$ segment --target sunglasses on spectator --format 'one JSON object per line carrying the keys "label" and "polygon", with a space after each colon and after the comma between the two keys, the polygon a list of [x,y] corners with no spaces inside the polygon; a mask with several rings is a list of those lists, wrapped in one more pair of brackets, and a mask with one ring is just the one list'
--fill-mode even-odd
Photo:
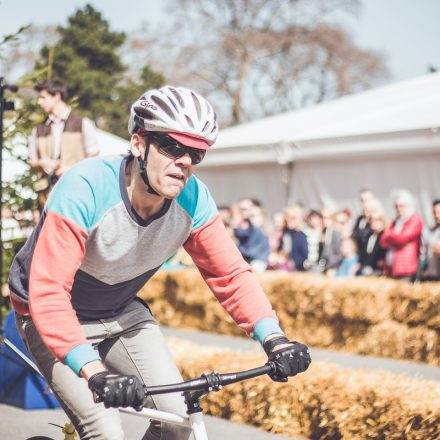
{"label": "sunglasses on spectator", "polygon": [[155,141],[160,152],[167,156],[175,159],[180,158],[187,153],[190,157],[193,165],[197,165],[202,161],[205,155],[206,150],[189,147],[185,146],[169,136],[165,134],[152,133],[151,139]]}

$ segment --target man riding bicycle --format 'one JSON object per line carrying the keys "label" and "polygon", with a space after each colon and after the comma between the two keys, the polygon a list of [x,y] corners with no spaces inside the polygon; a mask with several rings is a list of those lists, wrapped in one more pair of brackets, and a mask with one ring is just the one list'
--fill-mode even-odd
{"label": "man riding bicycle", "polygon": [[[124,439],[118,411],[112,407],[127,406],[141,409],[144,397],[143,386],[178,382],[182,379],[167,348],[157,323],[150,310],[136,295],[159,268],[182,245],[191,256],[204,279],[221,304],[244,331],[260,342],[278,370],[270,376],[277,381],[287,381],[287,377],[305,371],[310,363],[308,348],[303,344],[288,341],[281,330],[276,315],[250,267],[244,260],[224,227],[208,188],[192,173],[217,138],[218,128],[215,112],[205,99],[189,89],[166,86],[145,92],[132,106],[128,127],[131,137],[130,153],[126,156],[86,159],[65,173],[53,190],[35,230],[14,260],[10,272],[11,301],[16,311],[17,326],[30,352],[82,439]],[[186,429],[153,421],[143,439],[187,439],[190,432]],[[147,403],[151,407],[184,415],[186,410],[182,395],[157,395]],[[103,403],[95,403],[93,393],[101,396]]]}

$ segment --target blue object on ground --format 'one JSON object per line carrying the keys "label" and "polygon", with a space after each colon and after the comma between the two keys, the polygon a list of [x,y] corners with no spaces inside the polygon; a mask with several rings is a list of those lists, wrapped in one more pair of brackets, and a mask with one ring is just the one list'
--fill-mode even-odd
{"label": "blue object on ground", "polygon": [[[22,359],[8,347],[5,345],[0,346],[0,402],[12,405],[26,409],[38,409],[59,408],[60,404],[55,397],[44,378],[36,372]],[[24,354],[29,357],[30,356],[19,333],[15,323],[15,312],[12,310],[7,316],[4,325],[4,336]]]}

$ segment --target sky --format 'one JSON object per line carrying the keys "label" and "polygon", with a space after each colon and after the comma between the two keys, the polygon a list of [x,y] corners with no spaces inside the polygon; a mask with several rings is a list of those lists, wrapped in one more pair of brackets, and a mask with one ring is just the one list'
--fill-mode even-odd
{"label": "sky", "polygon": [[[346,19],[345,25],[354,40],[361,48],[377,51],[383,54],[391,74],[384,82],[388,83],[416,77],[427,73],[429,65],[440,69],[440,0],[361,0],[361,9],[357,18]],[[103,14],[103,17],[109,21],[111,29],[128,32],[139,27],[143,22],[155,24],[166,19],[160,0],[61,0],[0,0],[0,36],[16,31],[21,26],[32,23],[43,25],[66,24],[67,18],[76,9],[90,3]]]}

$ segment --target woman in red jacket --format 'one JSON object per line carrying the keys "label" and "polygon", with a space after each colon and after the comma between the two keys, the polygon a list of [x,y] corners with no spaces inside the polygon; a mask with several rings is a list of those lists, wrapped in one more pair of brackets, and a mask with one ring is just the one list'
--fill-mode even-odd
{"label": "woman in red jacket", "polygon": [[380,242],[381,246],[387,249],[385,269],[385,275],[400,279],[413,280],[418,270],[419,258],[423,222],[420,216],[414,211],[414,200],[411,194],[405,190],[399,190],[396,194],[394,199],[397,216],[388,228],[386,228],[381,237]]}

